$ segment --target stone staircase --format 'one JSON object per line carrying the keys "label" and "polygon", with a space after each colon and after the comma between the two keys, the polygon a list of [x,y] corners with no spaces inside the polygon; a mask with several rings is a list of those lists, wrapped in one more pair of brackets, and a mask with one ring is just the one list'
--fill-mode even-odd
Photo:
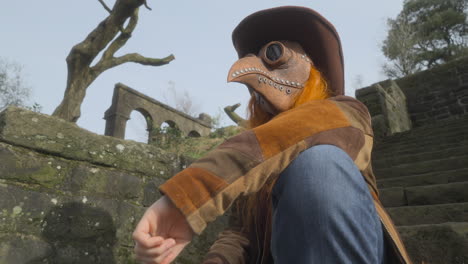
{"label": "stone staircase", "polygon": [[433,124],[390,136],[376,142],[373,154],[373,165],[380,192],[380,198],[398,227],[409,251],[414,263],[437,264],[457,264],[468,263],[468,116],[459,119],[439,121]]}

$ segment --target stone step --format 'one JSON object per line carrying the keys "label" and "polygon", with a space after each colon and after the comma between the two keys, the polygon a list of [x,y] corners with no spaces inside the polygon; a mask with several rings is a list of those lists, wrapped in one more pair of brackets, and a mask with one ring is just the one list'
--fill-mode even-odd
{"label": "stone step", "polygon": [[372,156],[373,160],[378,160],[385,159],[391,157],[396,157],[412,155],[417,155],[423,153],[428,153],[442,151],[447,151],[452,149],[463,148],[461,147],[468,148],[468,141],[464,142],[463,141],[459,142],[455,142],[450,144],[444,144],[436,145],[438,144],[428,145],[423,145],[405,146],[390,148],[386,150],[381,150],[373,149]]}
{"label": "stone step", "polygon": [[445,171],[429,173],[411,176],[398,177],[385,179],[379,179],[379,175],[376,175],[377,179],[377,184],[379,189],[395,187],[406,187],[419,186],[439,184],[445,184],[447,183],[468,181],[468,168],[463,169]]}
{"label": "stone step", "polygon": [[390,156],[418,155],[418,154],[430,152],[434,152],[442,150],[451,149],[462,147],[468,148],[468,142],[458,142],[454,143],[441,145],[424,145],[408,147],[396,147],[392,149],[384,150],[373,150],[372,155],[372,159],[376,160],[388,158]]}
{"label": "stone step", "polygon": [[437,129],[430,128],[418,129],[411,130],[406,132],[402,133],[395,134],[381,139],[378,142],[379,145],[391,144],[408,141],[423,141],[427,139],[445,139],[441,136],[448,137],[453,137],[464,136],[463,130],[464,131],[468,130],[468,126],[464,126],[462,127],[445,127]]}
{"label": "stone step", "polygon": [[449,122],[444,122],[442,121],[434,123],[434,124],[421,127],[414,128],[410,130],[394,134],[390,136],[385,137],[380,140],[380,142],[398,142],[410,138],[417,139],[421,138],[418,135],[425,137],[430,137],[439,135],[452,134],[457,133],[463,135],[462,131],[466,131],[468,128],[468,118],[462,118],[464,119],[453,120]]}
{"label": "stone step", "polygon": [[416,137],[420,134],[425,136],[434,134],[452,132],[455,131],[459,131],[464,129],[468,129],[468,114],[463,118],[452,120],[447,120],[439,121],[435,123],[428,125],[414,128],[410,130],[395,134],[384,138],[383,140],[388,142],[393,140],[398,141],[402,138],[412,137]]}
{"label": "stone step", "polygon": [[422,263],[431,264],[459,264],[468,263],[468,223],[445,223],[441,224],[422,225],[412,226],[402,226],[398,228],[408,251],[412,259],[413,263],[418,264]]}
{"label": "stone step", "polygon": [[459,142],[464,142],[466,145],[468,142],[468,134],[458,131],[457,133],[449,134],[442,134],[434,136],[428,137],[420,134],[418,138],[403,138],[397,141],[393,142],[380,142],[377,140],[375,140],[374,149],[379,151],[395,149],[403,149],[408,146],[412,147],[424,145],[448,145]]}
{"label": "stone step", "polygon": [[440,157],[440,159],[417,162],[406,164],[398,165],[386,168],[381,168],[377,167],[373,169],[375,173],[379,179],[386,179],[396,177],[410,176],[420,174],[443,171],[460,169],[464,169],[468,167],[468,155],[463,156],[452,157],[448,158]]}
{"label": "stone step", "polygon": [[405,132],[396,134],[383,138],[378,141],[378,144],[390,144],[402,142],[407,141],[423,141],[427,139],[439,138],[443,140],[442,136],[451,137],[464,136],[463,130],[464,131],[468,130],[468,126],[464,126],[456,127],[447,127],[432,129],[434,128],[415,129]]}
{"label": "stone step", "polygon": [[448,222],[468,222],[468,203],[457,203],[453,204],[426,205],[420,206],[409,206],[389,208],[387,210],[396,225],[399,226],[420,225],[425,224],[438,224]]}
{"label": "stone step", "polygon": [[468,182],[454,182],[456,183],[441,184],[424,186],[406,187],[399,187],[387,188],[380,190],[380,200],[385,207],[398,207],[405,206],[428,205],[440,204],[457,203],[461,203],[468,202]]}
{"label": "stone step", "polygon": [[465,135],[458,135],[454,136],[446,135],[441,135],[436,137],[426,138],[422,136],[418,139],[405,139],[397,142],[381,143],[376,142],[374,149],[376,151],[402,151],[419,147],[426,146],[447,146],[457,144],[464,144],[468,145],[468,136],[465,132]]}
{"label": "stone step", "polygon": [[435,151],[430,151],[418,153],[411,154],[395,155],[390,155],[386,156],[382,155],[378,155],[374,158],[372,163],[373,167],[381,169],[397,165],[431,160],[438,159],[442,157],[452,157],[468,155],[468,146],[460,146],[453,148],[442,148]]}

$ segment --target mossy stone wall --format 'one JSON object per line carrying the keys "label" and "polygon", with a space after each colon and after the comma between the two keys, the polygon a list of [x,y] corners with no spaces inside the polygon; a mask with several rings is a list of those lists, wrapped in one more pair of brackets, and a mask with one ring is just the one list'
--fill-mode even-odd
{"label": "mossy stone wall", "polygon": [[[156,188],[167,179],[188,165],[192,160],[175,153],[169,153],[155,146],[95,134],[80,128],[74,124],[49,116],[14,107],[10,107],[0,114],[0,264],[45,263],[136,263],[133,256],[133,243],[131,235],[136,224],[147,207],[161,196]],[[200,263],[205,252],[220,230],[226,226],[227,217],[222,217],[212,224],[204,235],[196,238],[176,263]]]}

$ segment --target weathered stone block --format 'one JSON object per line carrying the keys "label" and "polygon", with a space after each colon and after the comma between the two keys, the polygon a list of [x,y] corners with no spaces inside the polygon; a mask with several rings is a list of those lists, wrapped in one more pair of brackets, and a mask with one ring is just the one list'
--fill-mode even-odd
{"label": "weathered stone block", "polygon": [[464,112],[463,108],[459,105],[453,104],[449,106],[449,109],[450,115],[455,115],[455,116],[463,114]]}
{"label": "weathered stone block", "polygon": [[468,223],[443,223],[445,224],[413,226],[405,227],[400,227],[399,230],[414,263],[447,264],[463,264],[468,262]]}
{"label": "weathered stone block", "polygon": [[460,102],[460,104],[464,105],[468,105],[468,96],[461,98],[459,102]]}
{"label": "weathered stone block", "polygon": [[356,98],[364,103],[369,109],[372,119],[373,128],[375,133],[378,137],[390,135],[399,132],[408,131],[411,127],[411,123],[406,106],[406,97],[395,82],[391,80],[389,80],[370,86],[372,87],[364,88],[366,92],[361,92],[363,89],[356,91]]}
{"label": "weathered stone block", "polygon": [[389,130],[386,122],[383,115],[376,115],[378,116],[373,116],[371,120],[372,124],[373,134],[374,132],[374,137],[377,139],[387,136]]}
{"label": "weathered stone block", "polygon": [[145,144],[106,136],[100,136],[80,128],[75,124],[57,118],[15,107],[9,107],[0,114],[0,141],[6,142],[17,145],[66,158],[76,160],[86,161],[98,165],[103,165],[159,177],[169,178],[175,171],[179,171],[184,164],[180,164],[179,156],[168,153],[155,146]]}
{"label": "weathered stone block", "polygon": [[430,111],[432,110],[432,106],[429,104],[411,104],[409,105],[408,106],[408,111],[409,111],[413,114],[421,113],[425,113]]}
{"label": "weathered stone block", "polygon": [[449,222],[468,222],[468,203],[459,203],[455,204],[430,205],[420,206],[408,206],[392,208],[389,208],[388,211],[394,221],[397,226],[403,225],[405,226],[410,225],[433,224],[439,224]]}
{"label": "weathered stone block", "polygon": [[463,116],[466,112],[461,113],[459,111],[445,115],[431,115],[431,118],[418,119],[425,116],[415,116],[423,110],[415,106],[421,104],[433,106],[436,109],[458,104],[458,100],[468,91],[468,87],[464,84],[460,83],[460,74],[458,68],[468,64],[468,58],[466,57],[445,64],[426,71],[421,72],[396,80],[396,81],[406,96],[409,106],[408,110],[414,126],[423,126],[438,119],[440,120]]}
{"label": "weathered stone block", "polygon": [[404,188],[399,187],[395,187],[393,188],[388,188],[380,190],[380,200],[385,207],[395,207],[407,205],[407,202],[405,198]]}
{"label": "weathered stone block", "polygon": [[0,264],[30,264],[49,263],[43,261],[47,259],[47,258],[53,254],[52,246],[45,241],[37,237],[29,235],[10,234],[0,233]]}
{"label": "weathered stone block", "polygon": [[24,149],[16,148],[0,142],[0,179],[5,179],[23,183],[37,185],[52,189],[62,183],[69,171],[68,164],[59,160],[47,159],[34,154]]}
{"label": "weathered stone block", "polygon": [[13,146],[0,142],[0,158],[2,162],[0,165],[0,179],[5,179],[10,182],[14,182],[28,184],[28,188],[37,189],[42,188],[42,190],[52,193],[62,192],[69,195],[94,196],[127,200],[132,200],[139,203],[144,199],[142,191],[146,181],[155,178],[159,184],[154,187],[154,192],[157,192],[157,188],[164,180],[153,177],[147,177],[134,173],[101,166],[93,165],[88,163],[63,159],[58,157],[54,158],[22,148]]}
{"label": "weathered stone block", "polygon": [[453,183],[438,185],[424,186],[412,187],[406,188],[406,197],[409,205],[427,205],[434,204],[455,203],[459,203],[468,202],[468,192],[465,190],[468,190],[468,182],[461,182],[459,183]]}
{"label": "weathered stone block", "polygon": [[448,107],[449,106],[458,102],[457,98],[453,97],[450,98],[443,98],[438,100],[438,102],[434,103],[433,106],[435,109]]}
{"label": "weathered stone block", "polygon": [[142,196],[142,189],[144,184],[143,179],[126,172],[113,169],[98,167],[92,167],[80,164],[73,169],[69,178],[63,187],[63,190],[68,190],[75,194],[79,194],[86,195],[86,194],[117,198],[125,200],[139,200]]}
{"label": "weathered stone block", "polygon": [[143,192],[143,196],[142,205],[146,207],[148,207],[160,198],[162,195],[158,190],[158,186],[165,182],[160,179],[156,178],[153,179],[144,186]]}
{"label": "weathered stone block", "polygon": [[91,197],[71,197],[37,192],[3,184],[0,187],[0,208],[3,208],[0,217],[0,233],[21,234],[39,237],[53,248],[53,263],[70,263],[77,259],[83,259],[92,263],[110,263],[106,260],[114,259],[112,253],[115,247],[133,247],[131,236],[136,223],[143,213],[145,208],[135,206],[125,202],[109,199],[99,199]]}

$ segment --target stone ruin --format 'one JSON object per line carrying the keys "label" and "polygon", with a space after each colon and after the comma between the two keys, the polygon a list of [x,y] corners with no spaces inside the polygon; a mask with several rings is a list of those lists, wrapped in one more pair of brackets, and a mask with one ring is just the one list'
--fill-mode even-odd
{"label": "stone ruin", "polygon": [[[168,124],[170,127],[179,129],[183,136],[198,137],[203,136],[208,136],[211,130],[211,119],[209,115],[200,113],[199,118],[195,118],[160,102],[133,89],[120,83],[115,85],[112,103],[109,109],[105,112],[104,117],[106,121],[105,131],[105,135],[125,139],[125,132],[126,124],[130,117],[131,112],[135,110],[141,113],[147,121],[147,129],[150,133],[153,128],[158,128],[164,123]],[[148,140],[151,141],[151,135]]]}
{"label": "stone ruin", "polygon": [[[157,186],[193,161],[181,154],[167,152],[155,146],[92,133],[60,119],[14,107],[10,107],[0,114],[0,264],[47,263],[136,263],[132,255],[133,244],[131,232],[147,206],[160,197]],[[357,91],[356,97],[367,105],[371,113],[376,136],[373,158],[373,165],[380,190],[380,198],[399,228],[415,263],[438,264],[455,264],[468,263],[468,116],[468,57],[437,68],[393,81],[386,81]],[[225,215],[213,223],[203,235],[195,239],[176,263],[198,263],[216,236],[229,222]],[[119,98],[114,98],[115,103],[106,114],[106,119],[121,131],[130,111],[142,106],[133,105],[122,112],[117,111]],[[151,116],[155,122],[170,120],[155,113]],[[117,96],[131,90],[121,84]],[[183,131],[198,131],[194,127]]]}

